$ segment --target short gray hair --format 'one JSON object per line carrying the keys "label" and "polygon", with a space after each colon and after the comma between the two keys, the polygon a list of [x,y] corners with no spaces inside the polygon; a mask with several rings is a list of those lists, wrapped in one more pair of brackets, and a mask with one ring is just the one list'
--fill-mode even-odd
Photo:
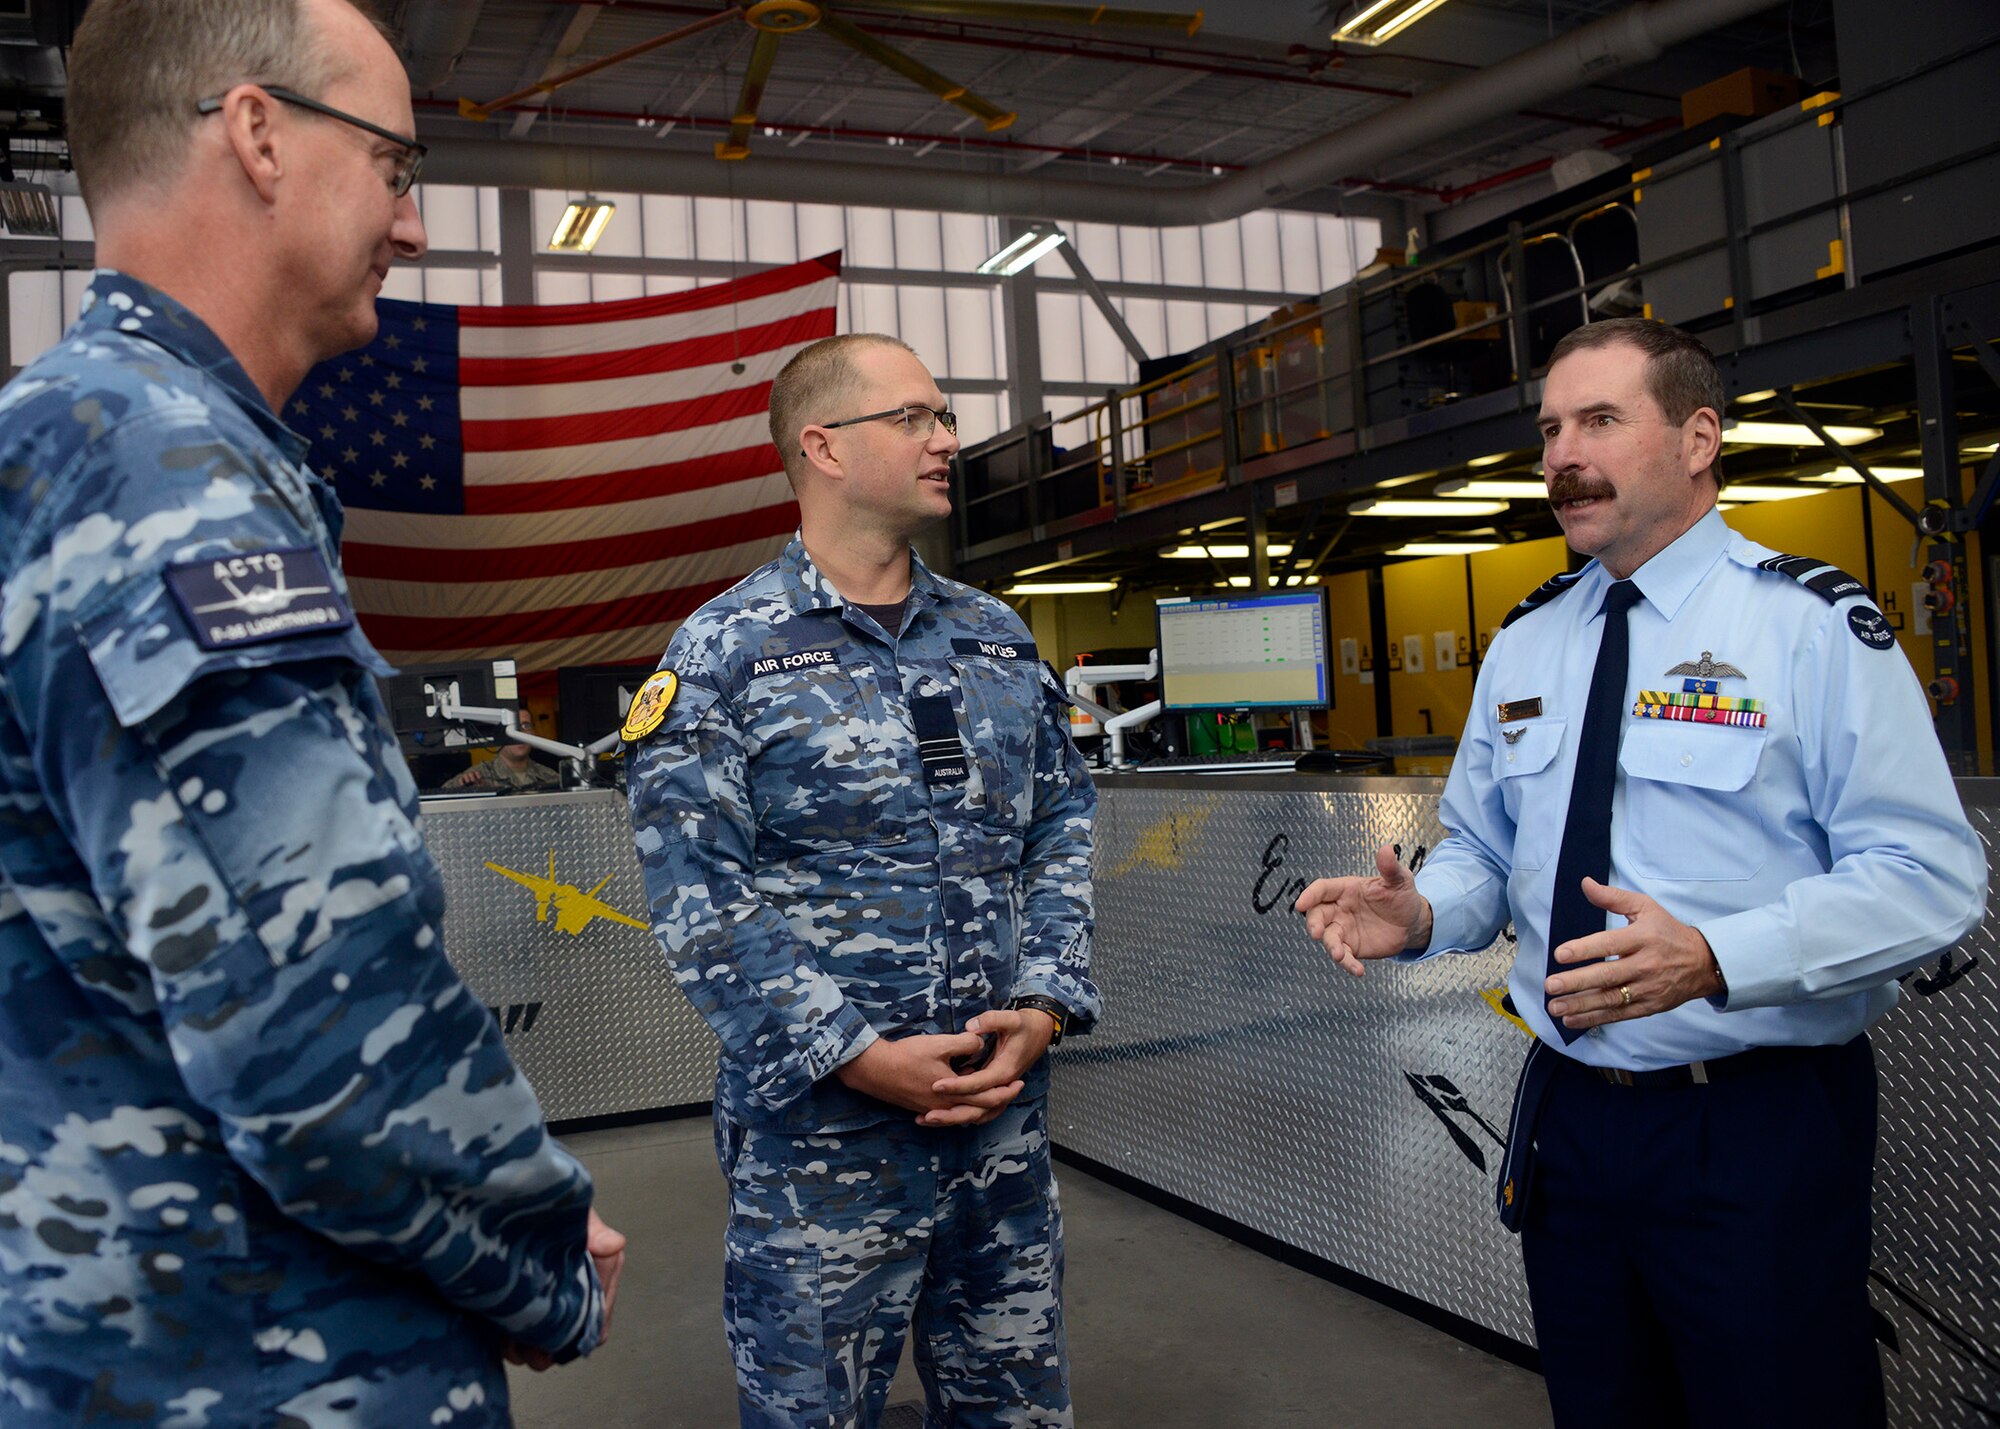
{"label": "short gray hair", "polygon": [[[314,97],[342,73],[318,35],[302,0],[94,0],[79,26],[70,52],[66,114],[71,158],[86,204],[92,206],[136,185],[173,178],[182,168],[198,116],[195,103],[246,82],[275,83]],[[382,21],[371,0],[345,0],[379,28]]]}
{"label": "short gray hair", "polygon": [[851,399],[858,384],[852,358],[858,350],[872,346],[893,346],[915,355],[914,350],[894,336],[870,333],[851,333],[812,342],[789,359],[772,383],[769,401],[769,429],[795,487],[801,454],[799,439],[802,427],[862,414],[837,410]]}
{"label": "short gray hair", "polygon": [[[1577,351],[1623,344],[1637,348],[1646,358],[1646,386],[1668,423],[1681,427],[1703,406],[1715,411],[1719,425],[1726,415],[1725,385],[1714,358],[1701,339],[1677,327],[1644,317],[1623,317],[1592,322],[1572,330],[1557,342],[1549,361],[1550,366]],[[1719,489],[1725,482],[1719,455],[1709,470]]]}

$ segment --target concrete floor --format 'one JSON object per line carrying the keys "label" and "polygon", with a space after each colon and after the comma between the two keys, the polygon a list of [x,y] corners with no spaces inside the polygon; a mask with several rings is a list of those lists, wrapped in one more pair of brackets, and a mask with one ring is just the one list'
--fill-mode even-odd
{"label": "concrete floor", "polygon": [[[1544,1429],[1551,1421],[1540,1378],[1387,1308],[1233,1242],[1071,1168],[1058,1166],[1068,1245],[1067,1314],[1077,1422],[1081,1429],[1435,1429],[1477,1423],[1484,1429]],[[726,1206],[706,1117],[576,1135],[568,1143],[597,1177],[600,1211],[631,1240],[612,1341],[590,1360],[542,1375],[513,1372],[514,1407],[519,1429],[731,1429],[736,1423],[734,1381],[720,1326],[721,1239]],[[922,1398],[906,1356],[890,1405]]]}

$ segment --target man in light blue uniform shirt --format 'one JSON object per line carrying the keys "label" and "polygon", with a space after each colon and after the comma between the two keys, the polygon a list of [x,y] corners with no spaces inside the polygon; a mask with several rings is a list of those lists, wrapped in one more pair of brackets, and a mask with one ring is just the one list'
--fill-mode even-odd
{"label": "man in light blue uniform shirt", "polygon": [[1503,1220],[1521,1231],[1539,1344],[1558,1425],[1881,1425],[1885,1411],[1866,1288],[1876,1084],[1865,1031],[1896,1003],[1896,978],[1976,926],[1985,905],[1986,857],[1964,816],[1914,674],[1862,585],[1820,561],[1781,555],[1736,536],[1716,511],[1722,380],[1700,342],[1665,325],[1629,319],[1591,325],[1566,337],[1551,360],[1540,418],[1550,498],[1572,547],[1596,560],[1542,587],[1512,612],[1485,660],[1440,815],[1450,834],[1413,878],[1382,849],[1376,878],[1320,879],[1298,899],[1311,933],[1352,973],[1366,960],[1485,948],[1511,919],[1519,938],[1509,993],[1537,1040],[1520,1084],[1499,1195]]}

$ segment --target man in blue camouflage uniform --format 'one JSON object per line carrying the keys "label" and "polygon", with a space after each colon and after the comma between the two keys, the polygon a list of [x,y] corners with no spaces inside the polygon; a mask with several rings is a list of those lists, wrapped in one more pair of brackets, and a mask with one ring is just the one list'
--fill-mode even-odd
{"label": "man in blue camouflage uniform", "polygon": [[594,1219],[589,1178],[552,1140],[491,1019],[444,959],[440,878],[421,842],[416,794],[384,724],[372,677],[387,668],[355,625],[336,557],[340,509],[276,414],[311,363],[365,342],[390,259],[422,255],[424,231],[406,187],[415,165],[408,88],[393,52],[368,19],[342,0],[96,0],[71,52],[70,131],[103,262],[76,326],[0,395],[0,1069],[0,1422],[13,1429],[104,1423],[182,1428],[508,1424],[504,1353],[538,1366],[590,1352],[605,1332],[620,1240]]}
{"label": "man in blue camouflage uniform", "polygon": [[812,345],[773,384],[771,426],[801,506],[801,532],[779,556],[686,621],[628,720],[631,802],[654,924],[684,990],[723,1043],[716,1099],[717,1148],[730,1188],[724,1310],[745,1427],[863,1429],[877,1424],[908,1332],[927,1392],[929,1429],[1071,1424],[1060,1298],[1062,1242],[1046,1120],[1047,1045],[1096,1021],[1100,999],[1089,977],[1091,783],[1069,738],[1063,694],[1019,619],[998,600],[929,572],[909,545],[918,530],[947,515],[955,423],[923,363],[895,340],[858,334]]}

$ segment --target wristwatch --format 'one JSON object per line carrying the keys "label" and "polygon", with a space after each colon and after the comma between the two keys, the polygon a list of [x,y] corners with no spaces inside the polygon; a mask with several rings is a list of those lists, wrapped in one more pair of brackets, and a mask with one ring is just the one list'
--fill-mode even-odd
{"label": "wristwatch", "polygon": [[1040,995],[1024,995],[1010,1000],[1008,1007],[1014,1010],[1035,1010],[1045,1013],[1053,1019],[1056,1031],[1048,1046],[1053,1047],[1060,1043],[1067,1029],[1071,1015],[1068,1008],[1054,998]]}

